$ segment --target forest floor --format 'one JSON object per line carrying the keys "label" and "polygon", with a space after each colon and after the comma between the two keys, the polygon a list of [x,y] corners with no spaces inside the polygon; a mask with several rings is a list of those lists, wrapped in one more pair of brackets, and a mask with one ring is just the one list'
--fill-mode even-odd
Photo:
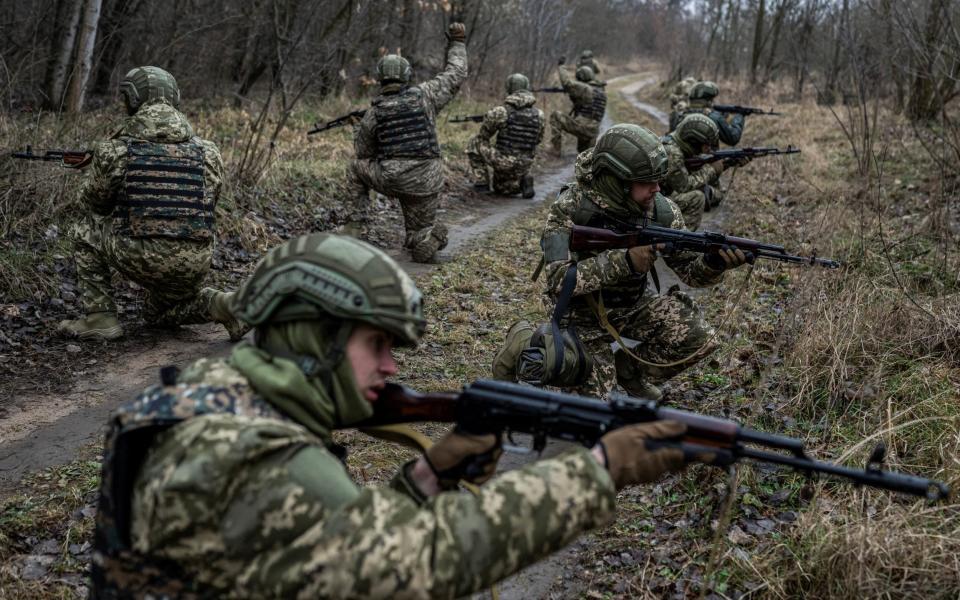
{"label": "forest floor", "polygon": [[[742,145],[798,145],[804,154],[753,162],[724,181],[730,188],[725,204],[709,215],[704,227],[782,244],[795,253],[812,252],[844,261],[838,273],[763,264],[729,274],[722,284],[695,294],[722,345],[718,352],[664,387],[667,403],[736,419],[748,426],[803,438],[815,456],[861,466],[875,441],[887,442],[889,466],[957,484],[960,479],[957,384],[960,380],[957,223],[945,199],[955,195],[954,182],[937,169],[907,125],[884,113],[882,176],[861,179],[847,142],[829,109],[812,102],[775,102],[775,91],[759,96],[725,86],[723,100],[766,106],[775,103],[786,117],[749,119]],[[732,475],[698,465],[656,484],[621,491],[616,522],[503,586],[503,597],[764,598],[956,597],[960,589],[958,504],[932,506],[888,493],[808,480],[781,469],[745,465]],[[174,332],[140,331],[138,290],[118,284],[123,319],[133,335],[116,346],[74,344],[51,335],[56,321],[77,311],[65,231],[77,208],[57,203],[74,174],[0,165],[0,172],[30,194],[0,196],[0,283],[0,496],[0,598],[82,597],[99,471],[98,435],[110,409],[156,379],[156,367],[227,351],[225,336],[215,326],[184,328]],[[398,354],[403,383],[425,390],[450,390],[485,375],[508,326],[517,318],[543,319],[539,288],[529,282],[547,199],[571,173],[572,149],[560,160],[540,160],[537,204],[475,195],[467,186],[462,149],[474,126],[442,124],[440,135],[451,176],[443,217],[461,233],[446,262],[414,273],[425,298],[430,328],[422,345]],[[298,131],[278,143],[281,161],[252,188],[227,191],[213,281],[227,288],[235,287],[266,248],[303,230],[328,228],[336,218],[335,196],[343,178],[343,157],[350,154],[347,130],[304,144]],[[652,108],[667,109],[654,69],[634,68],[631,76],[611,80],[611,120],[632,121],[663,131]],[[350,449],[349,468],[360,482],[386,480],[408,453],[349,430],[338,436]],[[229,162],[243,141],[230,136],[244,116],[234,111],[197,108],[191,116],[200,131],[213,131]],[[383,222],[374,241],[399,253],[399,211],[383,198]],[[0,124],[2,141],[53,136],[57,128],[17,121]],[[37,216],[14,212],[13,199],[38,203]],[[480,112],[479,102],[462,102],[445,113]],[[326,118],[348,112],[344,105],[321,107]],[[109,130],[107,117],[82,132]],[[318,115],[305,111],[298,123],[306,125]],[[503,467],[511,468],[524,461],[509,457]]]}

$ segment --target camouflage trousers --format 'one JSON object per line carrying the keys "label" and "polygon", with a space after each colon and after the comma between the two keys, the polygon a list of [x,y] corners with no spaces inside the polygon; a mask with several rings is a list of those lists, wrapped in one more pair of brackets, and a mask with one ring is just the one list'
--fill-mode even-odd
{"label": "camouflage trousers", "polygon": [[466,151],[470,163],[473,180],[477,183],[490,183],[489,173],[491,169],[493,173],[491,189],[499,194],[508,195],[516,194],[521,192],[521,180],[531,169],[533,162],[533,156],[518,156],[501,153],[489,144],[481,142],[475,136],[468,145]]}
{"label": "camouflage trousers", "polygon": [[549,117],[551,135],[550,140],[551,146],[554,152],[560,154],[562,147],[562,134],[565,132],[577,137],[577,149],[578,153],[583,151],[594,145],[599,132],[599,122],[585,117],[577,117],[554,110]]}
{"label": "camouflage trousers", "polygon": [[136,239],[118,235],[114,231],[112,218],[90,215],[72,228],[78,285],[85,314],[117,311],[112,295],[111,278],[114,271],[141,286],[146,292],[144,319],[149,324],[165,327],[213,321],[209,304],[218,291],[208,288],[201,290],[203,281],[210,269],[213,247],[213,243],[156,238]]}
{"label": "camouflage trousers", "polygon": [[717,186],[706,185],[702,190],[694,190],[680,194],[673,194],[669,196],[680,209],[683,215],[685,225],[688,230],[695,231],[699,228],[704,212],[719,205],[723,198],[723,191]]}
{"label": "camouflage trousers", "polygon": [[[571,315],[582,341],[594,359],[595,364],[592,379],[578,390],[581,394],[599,397],[605,396],[616,389],[617,385],[629,394],[641,395],[645,383],[658,384],[670,379],[714,352],[718,346],[712,339],[715,330],[704,320],[699,308],[689,296],[673,287],[664,295],[644,294],[639,303],[631,307],[607,309],[607,318],[638,357],[653,365],[641,364],[619,348],[615,352],[610,345],[615,341],[601,324],[593,310],[585,306],[577,307]],[[666,366],[651,366],[664,365],[683,360],[682,364]]]}
{"label": "camouflage trousers", "polygon": [[[412,189],[442,189],[442,183],[428,182],[407,181],[383,168],[380,161],[355,159],[350,165],[348,175],[349,192],[353,203],[349,219],[355,223],[364,224],[368,222],[370,206],[369,192],[371,188],[380,193],[397,199],[400,203],[405,225],[405,247],[412,247],[431,236],[436,220],[436,215],[440,200],[440,192],[423,194],[411,193]],[[443,237],[447,236],[444,229]],[[400,161],[389,161],[395,163]]]}

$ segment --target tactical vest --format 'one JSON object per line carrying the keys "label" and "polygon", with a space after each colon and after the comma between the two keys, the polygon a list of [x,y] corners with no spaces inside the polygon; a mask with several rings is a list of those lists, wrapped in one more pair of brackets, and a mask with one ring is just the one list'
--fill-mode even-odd
{"label": "tactical vest", "polygon": [[122,235],[135,238],[167,238],[208,241],[214,237],[215,212],[215,199],[205,185],[203,148],[195,138],[184,143],[168,144],[128,140],[123,186],[115,213],[119,225],[118,232]]}
{"label": "tactical vest", "polygon": [[607,101],[607,97],[603,85],[593,86],[593,98],[591,104],[580,106],[574,106],[574,112],[575,116],[581,116],[601,122],[605,114],[605,109]]}
{"label": "tactical vest", "polygon": [[91,570],[92,585],[90,595],[91,599],[160,598],[217,598],[217,593],[204,587],[185,574],[178,564],[137,553],[131,546],[131,505],[135,478],[156,435],[188,419],[204,415],[220,413],[288,420],[261,398],[238,386],[195,386],[190,394],[180,393],[185,385],[174,387],[152,386],[133,401],[121,406],[113,415],[106,438]]}
{"label": "tactical vest", "polygon": [[440,154],[435,127],[428,117],[426,102],[422,90],[416,87],[408,87],[397,93],[379,96],[372,103],[376,121],[375,134],[377,145],[378,159],[425,159],[438,158]]}
{"label": "tactical vest", "polygon": [[540,137],[542,127],[539,116],[539,111],[531,106],[523,109],[517,109],[513,107],[508,107],[508,115],[506,125],[497,133],[496,150],[502,154],[533,157]]}

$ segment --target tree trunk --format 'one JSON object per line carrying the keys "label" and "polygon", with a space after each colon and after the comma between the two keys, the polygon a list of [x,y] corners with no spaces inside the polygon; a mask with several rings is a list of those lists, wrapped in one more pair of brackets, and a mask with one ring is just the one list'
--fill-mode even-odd
{"label": "tree trunk", "polygon": [[750,71],[750,81],[751,85],[756,85],[757,81],[757,71],[764,44],[763,35],[766,3],[765,0],[759,0],[754,30],[753,48]]}
{"label": "tree trunk", "polygon": [[[71,58],[74,48],[81,13],[84,0],[62,0],[58,5],[57,16],[60,27],[55,28],[53,43],[56,48],[48,68],[47,79],[47,96],[48,108],[55,110],[61,110]],[[65,13],[66,22],[59,21],[61,13]]]}
{"label": "tree trunk", "polygon": [[82,110],[84,102],[87,83],[92,69],[93,53],[97,37],[98,25],[101,10],[102,0],[86,0],[82,23],[78,39],[76,56],[66,102],[66,108],[68,112],[77,113]]}
{"label": "tree trunk", "polygon": [[918,50],[919,58],[907,105],[907,115],[912,121],[928,120],[937,116],[943,104],[943,98],[939,93],[939,84],[937,80],[936,67],[946,14],[946,0],[935,0],[931,2],[924,29],[924,35],[922,41],[923,46]]}
{"label": "tree trunk", "polygon": [[770,33],[770,46],[764,71],[764,83],[769,82],[772,78],[777,65],[776,58],[782,26],[787,12],[792,5],[791,0],[782,0],[775,13],[772,29]]}

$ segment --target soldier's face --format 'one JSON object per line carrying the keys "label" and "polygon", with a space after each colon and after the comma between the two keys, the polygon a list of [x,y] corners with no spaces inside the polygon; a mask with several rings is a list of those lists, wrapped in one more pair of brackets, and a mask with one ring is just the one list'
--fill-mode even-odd
{"label": "soldier's face", "polygon": [[660,189],[658,182],[631,182],[630,195],[632,201],[636,203],[646,211],[653,205],[654,198]]}
{"label": "soldier's face", "polygon": [[394,343],[393,336],[384,330],[365,324],[358,324],[354,329],[346,344],[346,357],[352,367],[355,380],[360,392],[368,401],[372,402],[376,400],[379,392],[384,386],[388,378],[396,375],[398,371],[397,364],[393,356],[393,349]]}

